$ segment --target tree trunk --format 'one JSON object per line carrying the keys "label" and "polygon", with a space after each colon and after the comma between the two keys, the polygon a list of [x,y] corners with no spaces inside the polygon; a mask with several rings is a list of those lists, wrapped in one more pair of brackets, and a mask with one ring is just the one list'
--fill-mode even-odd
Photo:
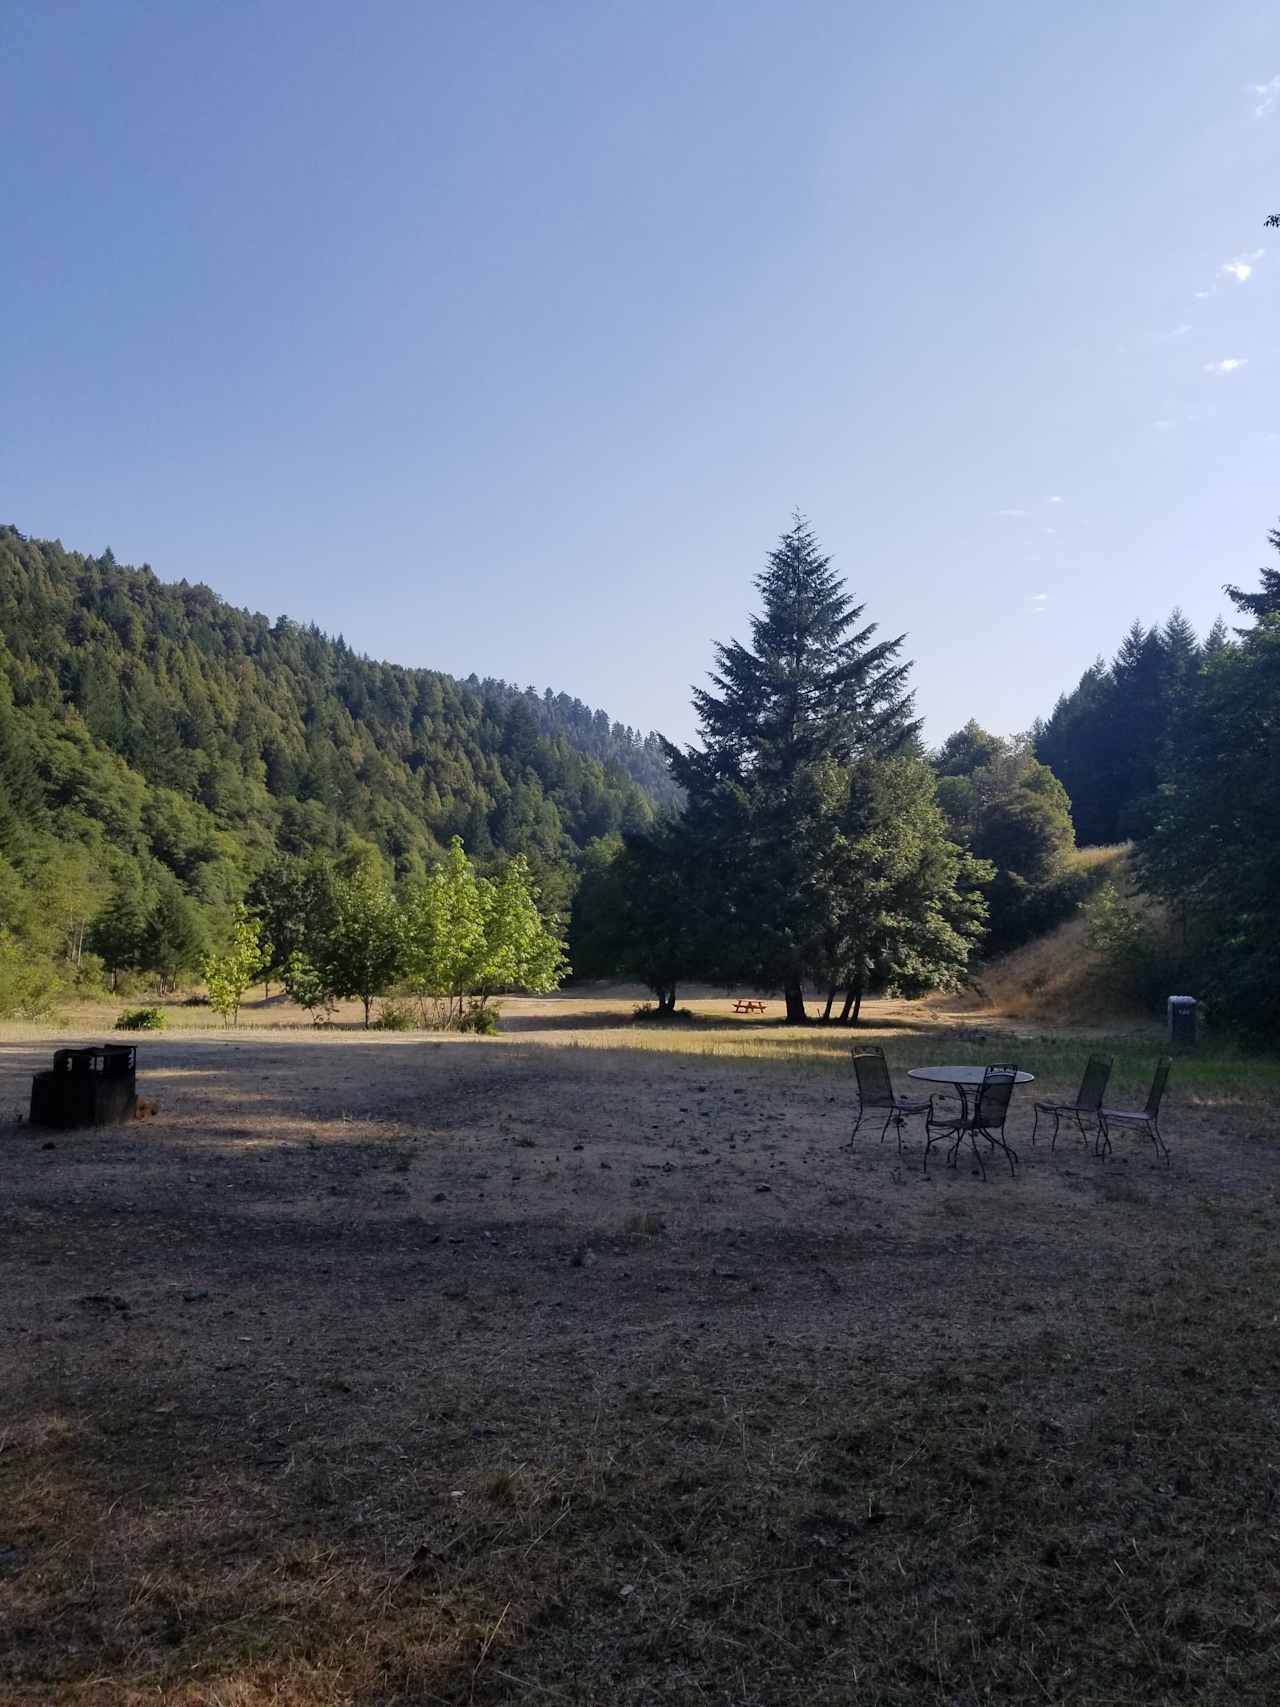
{"label": "tree trunk", "polygon": [[659,999],[659,1005],[660,1011],[670,1015],[674,1014],[675,1009],[677,992],[675,983],[673,982],[665,988]]}
{"label": "tree trunk", "polygon": [[850,1016],[855,1000],[855,988],[851,985],[846,988],[846,995],[839,1021],[840,1025],[848,1025],[850,1021]]}
{"label": "tree trunk", "polygon": [[372,996],[362,996],[362,1000],[364,1009],[364,1029],[370,1029],[370,1015]]}
{"label": "tree trunk", "polygon": [[822,1017],[823,1024],[830,1021],[831,1012],[837,990],[837,986],[832,986],[829,991]]}
{"label": "tree trunk", "polygon": [[863,990],[859,986],[855,997],[852,1016],[852,1025],[858,1025],[860,1018],[860,1012],[863,995]]}
{"label": "tree trunk", "polygon": [[803,988],[799,980],[788,980],[783,987],[786,1006],[786,1024],[808,1024],[808,1016],[805,1010]]}

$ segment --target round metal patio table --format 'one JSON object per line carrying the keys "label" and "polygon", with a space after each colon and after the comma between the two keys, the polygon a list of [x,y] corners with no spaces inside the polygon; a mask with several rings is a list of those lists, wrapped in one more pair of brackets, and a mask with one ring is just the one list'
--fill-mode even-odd
{"label": "round metal patio table", "polygon": [[[967,1120],[970,1116],[969,1091],[980,1089],[988,1069],[984,1066],[964,1065],[928,1066],[908,1070],[908,1076],[916,1080],[951,1085],[958,1093],[961,1100],[963,1117]],[[1020,1069],[1016,1075],[1015,1084],[1019,1085],[1034,1082],[1035,1075]]]}
{"label": "round metal patio table", "polygon": [[[917,1081],[944,1084],[954,1089],[961,1099],[961,1120],[966,1123],[972,1118],[969,1093],[980,1090],[988,1070],[986,1066],[964,1065],[923,1066],[908,1070],[908,1076]],[[1010,1163],[1011,1173],[1017,1161],[1017,1154],[1005,1138],[1002,1126],[997,1133],[986,1134],[992,1145],[1001,1149]],[[948,1155],[948,1164],[954,1167],[963,1135],[962,1131],[957,1131],[954,1143]],[[1034,1075],[1018,1069],[1014,1081],[1015,1085],[1034,1082]],[[986,1174],[974,1141],[973,1148],[984,1178]],[[925,1155],[926,1172],[929,1144],[927,1139]]]}

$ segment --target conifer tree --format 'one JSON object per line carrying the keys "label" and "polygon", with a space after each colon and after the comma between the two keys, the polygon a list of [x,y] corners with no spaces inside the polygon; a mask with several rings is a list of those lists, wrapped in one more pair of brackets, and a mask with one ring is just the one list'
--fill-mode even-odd
{"label": "conifer tree", "polygon": [[804,518],[797,516],[756,581],[763,609],[751,622],[752,646],[735,641],[717,647],[712,689],[693,692],[703,745],[682,751],[664,744],[673,775],[687,792],[689,803],[682,829],[687,861],[714,862],[720,893],[718,974],[726,979],[741,977],[784,991],[788,1021],[804,1023],[803,979],[811,970],[834,900],[813,866],[813,849],[829,835],[825,792],[814,780],[823,768],[911,751],[919,741],[900,638],[876,640],[877,624],[863,622],[865,606],[854,603]]}
{"label": "conifer tree", "polygon": [[161,884],[158,897],[149,914],[142,946],[142,965],[158,973],[163,991],[173,989],[181,975],[197,967],[206,946],[204,927],[197,909],[175,880],[169,878]]}
{"label": "conifer tree", "polygon": [[875,641],[876,623],[860,624],[866,606],[854,604],[807,522],[798,514],[755,582],[762,599],[762,613],[751,618],[752,647],[733,641],[716,647],[715,692],[695,688],[692,701],[700,723],[702,749],[681,751],[663,743],[676,780],[693,795],[721,779],[789,790],[803,766],[828,758],[842,764],[861,754],[898,752],[910,746],[919,731],[907,682],[910,664],[899,660],[904,637]]}
{"label": "conifer tree", "polygon": [[32,836],[46,821],[44,797],[32,753],[28,730],[11,707],[4,684],[0,682],[0,854],[21,857]]}
{"label": "conifer tree", "polygon": [[[1223,589],[1239,612],[1252,617],[1257,621],[1280,613],[1280,569],[1265,566],[1260,569],[1261,587],[1257,592],[1246,592],[1235,586],[1228,584]],[[1276,551],[1280,553],[1280,528],[1269,531],[1268,541]]]}

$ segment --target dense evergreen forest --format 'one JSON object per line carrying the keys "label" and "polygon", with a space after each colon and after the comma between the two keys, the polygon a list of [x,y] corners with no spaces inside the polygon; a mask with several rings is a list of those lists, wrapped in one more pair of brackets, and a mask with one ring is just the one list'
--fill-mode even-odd
{"label": "dense evergreen forest", "polygon": [[1053,771],[1068,792],[1078,841],[1083,845],[1107,844],[1144,835],[1151,829],[1158,811],[1158,786],[1175,751],[1180,729],[1192,703],[1201,667],[1228,644],[1228,631],[1219,620],[1201,643],[1180,610],[1175,609],[1164,624],[1146,629],[1135,619],[1109,664],[1100,657],[1085,671],[1075,689],[1060,696],[1050,716],[1035,725],[1032,732],[1037,757]]}
{"label": "dense evergreen forest", "polygon": [[567,696],[373,662],[315,628],[234,609],[205,586],[163,583],[151,571],[77,553],[0,528],[0,895],[9,932],[52,952],[64,944],[77,967],[84,961],[88,927],[112,896],[148,910],[183,899],[197,909],[205,937],[224,936],[249,881],[278,855],[355,861],[376,848],[396,882],[425,877],[456,835],[482,868],[523,853],[550,914],[566,912],[579,849],[595,838],[644,829],[676,794],[658,743]]}
{"label": "dense evergreen forest", "polygon": [[[1280,570],[1263,569],[1260,590],[1225,589],[1246,625],[1197,637],[1179,611],[1152,629],[1133,624],[1109,664],[1100,659],[1025,737],[998,737],[971,720],[930,755],[920,742],[902,637],[880,639],[800,517],[767,559],[750,643],[717,646],[709,688],[694,693],[701,740],[685,750],[621,726],[564,695],[372,662],[315,629],[234,610],[211,592],[0,529],[0,1011],[43,1012],[53,991],[139,976],[165,989],[195,970],[236,1010],[249,973],[281,979],[303,1004],[325,1012],[336,996],[404,993],[474,1019],[499,987],[547,988],[573,970],[643,979],[670,1014],[680,982],[694,978],[782,991],[789,1019],[808,1021],[804,990],[825,990],[824,1018],[855,1022],[864,993],[957,988],[981,957],[1010,948],[1087,907],[1098,946],[1122,964],[1140,1000],[1192,982],[1243,1035],[1272,1036],[1280,1027],[1280,939],[1276,939]],[[1127,891],[1091,896],[1099,866],[1074,859],[1077,845],[1132,841]]]}
{"label": "dense evergreen forest", "polygon": [[655,802],[674,795],[656,736],[643,737],[567,696],[373,662],[316,629],[236,610],[203,586],[163,583],[150,571],[73,553],[0,528],[0,658],[17,729],[35,765],[53,827],[85,842],[103,841],[133,856],[154,856],[213,900],[233,889],[244,867],[274,848],[297,853],[337,849],[351,831],[381,847],[401,876],[440,851],[456,833],[474,854],[522,851],[545,866],[565,861],[589,838],[649,823]]}

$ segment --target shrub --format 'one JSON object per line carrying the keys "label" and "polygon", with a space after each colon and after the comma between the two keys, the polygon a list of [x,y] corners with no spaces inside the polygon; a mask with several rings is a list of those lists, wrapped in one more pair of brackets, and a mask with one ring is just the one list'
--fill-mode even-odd
{"label": "shrub", "polygon": [[381,1004],[379,1016],[372,1024],[371,1029],[398,1032],[414,1030],[418,1028],[418,1017],[413,1006],[408,1003],[400,1003],[384,999]]}
{"label": "shrub", "polygon": [[124,1011],[116,1020],[114,1029],[125,1031],[147,1031],[164,1029],[167,1024],[166,1016],[160,1008],[152,1006]]}
{"label": "shrub", "polygon": [[494,1035],[499,1029],[499,1008],[479,998],[469,1003],[465,1012],[456,1022],[456,1028],[459,1032],[480,1035]]}
{"label": "shrub", "polygon": [[73,972],[74,985],[78,995],[99,996],[106,994],[107,984],[104,963],[98,955],[85,951]]}
{"label": "shrub", "polygon": [[693,1020],[695,1016],[691,1009],[683,1008],[664,1010],[646,1002],[636,1006],[633,1011],[633,1020],[643,1022],[685,1022]]}
{"label": "shrub", "polygon": [[0,927],[0,1018],[15,1018],[25,1020],[41,1020],[54,1013],[66,988],[61,970],[51,961],[31,956],[17,945],[5,930]]}
{"label": "shrub", "polygon": [[1154,1007],[1179,983],[1179,956],[1170,942],[1167,923],[1152,905],[1125,895],[1113,882],[1104,882],[1085,907],[1088,946],[1101,958],[1107,978],[1116,993],[1145,1007]]}

